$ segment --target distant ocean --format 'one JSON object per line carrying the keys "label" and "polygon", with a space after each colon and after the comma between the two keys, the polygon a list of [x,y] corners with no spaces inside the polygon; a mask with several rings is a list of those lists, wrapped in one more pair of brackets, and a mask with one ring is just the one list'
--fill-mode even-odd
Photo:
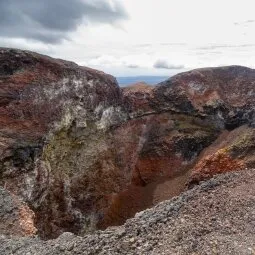
{"label": "distant ocean", "polygon": [[132,84],[139,82],[144,82],[151,85],[154,85],[166,80],[166,79],[170,78],[166,76],[131,76],[129,77],[116,77],[117,80],[120,86],[124,86]]}

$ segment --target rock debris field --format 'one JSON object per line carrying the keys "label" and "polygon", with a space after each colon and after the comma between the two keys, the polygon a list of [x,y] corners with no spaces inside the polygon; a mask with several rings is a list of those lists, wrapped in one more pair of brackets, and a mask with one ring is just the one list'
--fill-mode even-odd
{"label": "rock debris field", "polygon": [[18,255],[85,254],[185,254],[236,254],[240,255],[245,254],[255,254],[255,169],[243,170],[245,171],[227,173],[219,175],[207,181],[202,182],[197,186],[184,192],[179,196],[175,197],[170,200],[162,202],[156,206],[136,214],[134,218],[130,219],[122,226],[109,228],[104,231],[98,231],[91,235],[87,235],[83,237],[78,237],[71,233],[64,233],[56,239],[47,241],[43,241],[38,238],[25,238],[11,239],[1,235],[0,255],[6,255],[13,254]]}

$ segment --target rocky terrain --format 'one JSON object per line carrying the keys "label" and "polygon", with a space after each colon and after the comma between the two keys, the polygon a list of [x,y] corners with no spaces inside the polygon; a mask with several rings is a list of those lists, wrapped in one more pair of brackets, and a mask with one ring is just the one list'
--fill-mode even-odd
{"label": "rocky terrain", "polygon": [[179,74],[154,87],[142,84],[120,89],[114,77],[92,69],[79,66],[74,63],[45,56],[32,52],[0,48],[0,203],[0,230],[3,235],[20,237],[37,235],[44,240],[55,238],[67,231],[82,236],[92,233],[96,230],[123,224],[137,213],[180,194],[188,188],[195,186],[201,181],[211,178],[216,174],[255,168],[255,70],[239,66],[199,69]]}
{"label": "rocky terrain", "polygon": [[247,254],[253,255],[255,251],[255,169],[220,175],[201,184],[168,201],[162,202],[152,209],[148,209],[138,214],[132,219],[128,220],[125,225],[120,227],[110,228],[104,231],[98,231],[94,234],[83,237],[78,237],[71,233],[64,233],[59,238],[45,242],[37,238],[8,239],[0,236],[1,245],[0,248],[0,254],[13,254],[17,255],[30,254],[46,255],[55,254],[137,254],[228,254],[238,255]]}

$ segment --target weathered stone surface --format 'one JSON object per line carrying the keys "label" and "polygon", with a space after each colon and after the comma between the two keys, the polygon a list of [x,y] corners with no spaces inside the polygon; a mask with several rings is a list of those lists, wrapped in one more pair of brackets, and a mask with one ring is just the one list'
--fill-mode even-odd
{"label": "weathered stone surface", "polygon": [[0,184],[13,194],[23,199],[36,214],[35,222],[39,235],[44,238],[56,237],[66,231],[82,235],[100,228],[124,223],[126,219],[138,212],[178,194],[185,189],[187,183],[193,184],[219,173],[254,166],[254,139],[255,71],[248,68],[236,66],[218,68],[200,69],[177,75],[155,87],[139,84],[121,90],[112,76],[62,60],[54,59],[31,52],[0,48]]}
{"label": "weathered stone surface", "polygon": [[255,132],[254,128],[244,125],[231,131],[223,131],[216,141],[203,151],[198,160],[192,171],[190,178],[190,183],[195,183],[201,180],[211,178],[214,174],[237,170],[241,170],[245,168],[254,166],[255,162],[255,143],[254,145],[255,137]]}
{"label": "weathered stone surface", "polygon": [[[105,173],[111,181],[104,180],[109,187],[101,187],[100,194],[95,194],[93,186],[91,192],[82,194],[83,191],[92,188],[86,186],[86,181],[101,178],[94,168],[94,164],[100,164],[99,156],[111,157],[111,151],[108,156],[105,131],[122,121],[126,119],[125,112],[122,113],[121,98],[120,90],[114,78],[110,76],[88,68],[80,67],[73,63],[54,59],[34,53],[8,49],[0,49],[0,56],[1,69],[0,84],[1,103],[0,134],[1,175],[0,182],[11,192],[24,198],[37,213],[36,221],[39,229],[47,236],[53,233],[57,236],[62,229],[76,228],[75,221],[79,225],[78,220],[84,216],[81,212],[72,209],[72,200],[79,206],[79,199],[71,198],[71,187],[78,190],[74,196],[85,196],[82,206],[86,210],[90,211],[89,201],[93,202],[92,196],[98,198],[106,188],[112,190],[112,185],[115,181],[115,177],[121,173],[115,173],[114,169],[110,169],[109,174]],[[79,190],[77,185],[83,181],[83,190]],[[90,170],[95,173],[86,174]],[[74,180],[70,180],[73,175]]]}
{"label": "weathered stone surface", "polygon": [[1,235],[10,236],[22,237],[23,236],[32,236],[36,234],[37,230],[34,225],[34,221],[35,215],[34,213],[26,204],[13,194],[10,193],[3,188],[0,187],[0,230]]}
{"label": "weathered stone surface", "polygon": [[123,226],[110,228],[104,231],[97,231],[93,234],[82,237],[78,237],[70,233],[64,233],[56,239],[45,242],[37,238],[26,238],[12,239],[0,236],[0,253],[4,255],[9,255],[13,254],[18,255],[28,254],[41,255],[52,254],[56,255],[61,254],[68,254],[72,255],[79,254],[93,255],[96,254],[105,255],[110,254],[133,255],[184,254],[182,255],[197,254],[205,255],[210,254],[219,254],[250,255],[254,253],[255,234],[254,236],[255,224],[255,169],[241,171],[223,174],[201,183],[195,187],[170,200],[163,202],[152,208],[139,213],[133,218],[128,220]]}

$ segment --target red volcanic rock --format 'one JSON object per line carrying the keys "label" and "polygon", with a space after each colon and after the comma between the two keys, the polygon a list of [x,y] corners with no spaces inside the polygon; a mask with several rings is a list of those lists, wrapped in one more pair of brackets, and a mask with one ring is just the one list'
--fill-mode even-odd
{"label": "red volcanic rock", "polygon": [[21,237],[24,236],[32,236],[36,234],[37,230],[34,225],[34,221],[35,215],[33,211],[23,202],[19,198],[0,187],[0,204],[1,208],[0,213],[0,231],[2,235]]}
{"label": "red volcanic rock", "polygon": [[201,154],[197,163],[192,170],[190,178],[190,183],[197,183],[202,180],[207,179],[211,177],[216,174],[221,173],[232,171],[241,170],[249,167],[254,166],[255,162],[255,132],[254,128],[249,127],[246,125],[244,125],[231,131],[223,131],[216,141],[206,148]]}
{"label": "red volcanic rock", "polygon": [[[8,49],[0,49],[1,91],[1,128],[10,127],[16,131],[27,133],[31,136],[40,137],[40,133],[48,131],[53,121],[60,120],[64,113],[63,110],[71,106],[86,105],[86,108],[91,109],[100,102],[108,104],[110,103],[117,104],[120,96],[120,92],[115,81],[112,77],[97,71],[83,67],[78,67],[75,63],[50,58],[34,53]],[[89,95],[94,97],[89,98]],[[29,128],[31,129],[28,133]]]}
{"label": "red volcanic rock", "polygon": [[[12,192],[24,198],[34,210],[46,213],[45,220],[37,218],[37,224],[47,222],[47,216],[51,222],[53,217],[57,217],[64,211],[63,221],[70,216],[66,215],[65,210],[57,205],[57,213],[51,208],[47,208],[46,204],[53,202],[59,204],[65,199],[65,194],[59,194],[61,199],[51,195],[59,192],[58,183],[63,186],[64,173],[68,171],[68,167],[60,168],[58,173],[56,163],[55,167],[51,161],[61,161],[60,157],[55,159],[54,148],[51,148],[51,141],[55,141],[55,134],[71,133],[74,128],[76,137],[71,137],[73,143],[70,147],[71,152],[76,144],[83,143],[79,137],[80,133],[86,137],[93,136],[93,132],[103,133],[105,129],[117,124],[121,119],[125,119],[125,113],[121,114],[121,93],[116,81],[113,77],[92,69],[81,67],[71,62],[54,59],[31,52],[0,48],[0,54],[0,159],[1,163],[0,182]],[[75,172],[77,168],[69,166]],[[96,126],[95,132],[91,124]],[[55,153],[61,154],[62,150]],[[84,147],[90,146],[84,143]],[[57,141],[61,141],[61,136]]]}
{"label": "red volcanic rock", "polygon": [[255,70],[237,66],[218,68],[199,69],[177,75],[154,87],[140,84],[120,89],[112,76],[62,60],[54,59],[31,52],[1,48],[0,54],[0,184],[17,197],[23,199],[35,214],[35,224],[41,237],[46,238],[56,237],[64,231],[82,234],[112,225],[120,224],[140,210],[147,208],[184,190],[186,182],[194,183],[218,173],[253,166],[255,162],[254,129],[254,118]]}
{"label": "red volcanic rock", "polygon": [[147,112],[148,114],[151,110],[150,105],[150,100],[152,99],[153,95],[153,89],[154,87],[145,83],[141,82],[137,83],[136,83],[124,88],[122,88],[124,100],[125,100],[128,107],[129,112],[134,116],[141,114],[143,115]]}
{"label": "red volcanic rock", "polygon": [[123,88],[127,90],[138,91],[136,92],[140,91],[141,92],[150,91],[150,90],[153,86],[144,82],[136,82],[136,83],[128,85],[129,86],[127,86]]}
{"label": "red volcanic rock", "polygon": [[[220,122],[230,129],[237,127],[244,123],[252,123],[254,120],[254,109],[255,99],[254,95],[255,91],[255,70],[246,67],[236,66],[228,66],[230,67],[209,68],[199,69],[184,73],[179,74],[158,85],[155,92],[157,100],[156,103],[160,105],[160,100],[163,100],[166,107],[172,107],[189,112],[197,111],[201,114],[213,115],[219,123]],[[183,105],[180,101],[183,100]]]}

